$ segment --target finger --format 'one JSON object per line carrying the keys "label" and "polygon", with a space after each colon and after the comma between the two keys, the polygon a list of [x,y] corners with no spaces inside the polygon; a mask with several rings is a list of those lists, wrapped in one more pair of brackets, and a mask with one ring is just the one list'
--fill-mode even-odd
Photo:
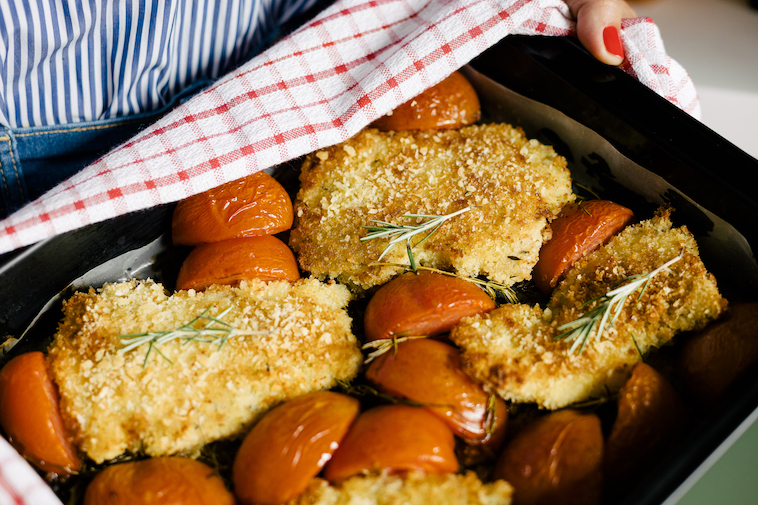
{"label": "finger", "polygon": [[610,65],[620,65],[624,60],[624,52],[620,36],[621,19],[636,16],[632,8],[622,0],[567,0],[568,5],[577,20],[577,36],[586,49],[600,61]]}

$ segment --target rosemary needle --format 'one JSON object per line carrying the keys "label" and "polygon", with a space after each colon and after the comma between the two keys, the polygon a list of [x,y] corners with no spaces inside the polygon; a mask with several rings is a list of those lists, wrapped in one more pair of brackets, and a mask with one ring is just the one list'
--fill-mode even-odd
{"label": "rosemary needle", "polygon": [[368,364],[381,355],[392,349],[396,355],[399,343],[410,340],[427,338],[427,336],[398,336],[393,334],[391,338],[386,338],[374,340],[366,343],[362,346],[362,350],[375,349],[368,354],[363,364]]}
{"label": "rosemary needle", "polygon": [[488,395],[488,396],[484,422],[485,432],[487,436],[491,436],[495,431],[497,424],[498,419],[497,414],[496,403],[497,397],[492,394]]}
{"label": "rosemary needle", "polygon": [[629,296],[641,289],[638,299],[641,298],[650,280],[661,271],[665,270],[683,257],[684,250],[680,254],[647,274],[638,274],[630,276],[616,283],[612,290],[601,296],[583,303],[583,307],[595,302],[600,302],[597,306],[587,311],[574,321],[559,326],[558,330],[563,332],[556,336],[556,340],[563,339],[573,343],[568,351],[574,352],[578,349],[582,352],[593,329],[597,326],[596,338],[600,337],[608,328],[613,326]]}
{"label": "rosemary needle", "polygon": [[365,384],[353,384],[338,379],[337,385],[342,389],[344,393],[354,397],[374,397],[385,401],[391,404],[397,404],[399,403],[419,407],[446,406],[444,405],[435,405],[419,402],[406,398],[391,395],[380,391]]}
{"label": "rosemary needle", "polygon": [[[154,350],[169,363],[174,364],[171,360],[159,350],[158,346],[177,339],[184,340],[185,344],[196,342],[217,344],[219,351],[230,338],[242,335],[258,335],[267,334],[268,331],[238,330],[222,319],[230,312],[231,306],[216,316],[207,315],[211,308],[206,309],[192,320],[173,330],[147,332],[121,335],[119,340],[125,345],[117,351],[123,354],[146,344],[148,348],[142,367],[146,366],[150,354]],[[202,326],[197,326],[200,322],[204,322]]]}

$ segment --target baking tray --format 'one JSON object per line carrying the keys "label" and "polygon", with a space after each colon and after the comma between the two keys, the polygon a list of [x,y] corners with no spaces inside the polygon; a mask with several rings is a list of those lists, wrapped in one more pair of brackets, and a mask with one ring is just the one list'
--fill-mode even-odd
{"label": "baking tray", "polygon": [[[603,196],[648,214],[663,201],[675,206],[674,224],[686,224],[697,238],[705,264],[716,276],[721,290],[730,301],[755,301],[758,284],[758,268],[752,251],[758,247],[758,202],[744,190],[751,175],[758,172],[757,161],[618,69],[601,65],[572,38],[510,36],[474,60],[466,70],[482,94],[517,98],[483,99],[489,119],[504,119],[525,129],[528,135],[555,146],[580,181],[601,191]],[[188,249],[173,247],[167,234],[174,205],[166,205],[122,216],[61,235],[0,258],[0,335],[24,336],[7,357],[48,345],[60,316],[60,302],[75,289],[130,278],[155,277],[172,289],[178,265]],[[758,409],[758,372],[751,370],[738,387],[728,392],[717,405],[700,416],[678,445],[647,472],[623,499],[624,504],[661,504],[685,485],[688,479],[727,438]],[[278,174],[290,179],[295,173],[295,163],[277,168]]]}

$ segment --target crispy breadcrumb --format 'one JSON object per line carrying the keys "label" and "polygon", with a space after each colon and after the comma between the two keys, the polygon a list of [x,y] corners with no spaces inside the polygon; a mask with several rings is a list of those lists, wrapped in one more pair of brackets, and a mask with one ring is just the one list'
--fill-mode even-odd
{"label": "crispy breadcrumb", "polygon": [[[555,409],[617,391],[627,379],[633,367],[649,349],[663,345],[678,333],[702,328],[726,308],[726,300],[721,297],[714,278],[706,269],[699,257],[696,241],[686,228],[672,228],[668,212],[662,212],[653,219],[628,227],[604,246],[579,261],[557,287],[545,309],[524,305],[504,305],[485,315],[465,319],[451,331],[451,339],[462,348],[462,362],[467,373],[494,389],[504,399],[516,402],[535,402],[544,408]],[[618,282],[633,274],[646,274],[683,252],[683,258],[653,277],[639,299],[639,291],[628,299],[614,327],[597,339],[593,330],[582,353],[569,352],[570,343],[555,338],[562,333],[557,327],[575,320],[598,302],[582,305],[605,294]]]}
{"label": "crispy breadcrumb", "polygon": [[[447,215],[471,205],[473,209],[446,222],[414,249],[416,259],[421,265],[454,270],[464,276],[487,275],[490,279],[509,285],[530,278],[542,243],[551,235],[547,225],[567,202],[573,201],[571,178],[564,159],[550,147],[525,137],[522,130],[502,123],[467,127],[458,130],[385,132],[367,128],[346,142],[309,155],[302,166],[301,185],[295,204],[296,224],[290,236],[290,244],[298,255],[302,269],[322,279],[336,279],[358,292],[386,282],[398,272],[398,268],[369,266],[378,260],[390,240],[384,238],[361,242],[373,220],[402,224],[417,224],[419,219],[402,217],[406,214]],[[383,262],[410,264],[404,243],[395,246],[382,258]],[[421,240],[425,234],[414,237],[413,244]]]}
{"label": "crispy breadcrumb", "polygon": [[323,479],[314,479],[306,490],[297,498],[291,501],[289,505],[490,505],[510,505],[513,489],[507,481],[501,480],[490,483],[482,483],[473,472],[469,471],[464,474],[425,474],[412,473],[405,476],[392,475],[364,476],[351,477],[340,484],[333,486]]}
{"label": "crispy breadcrumb", "polygon": [[[362,359],[345,307],[352,296],[344,286],[323,284],[314,279],[304,279],[295,283],[249,281],[236,288],[216,285],[203,292],[181,291],[169,296],[161,285],[150,281],[107,284],[100,290],[74,294],[65,304],[63,320],[48,353],[48,366],[60,393],[60,406],[64,422],[76,445],[97,464],[128,452],[157,456],[195,451],[204,444],[243,432],[267,410],[286,399],[334,386],[338,380],[347,381],[357,375]],[[123,346],[119,335],[176,329],[208,309],[213,317],[230,307],[223,320],[240,330],[262,330],[265,334],[232,336],[222,347],[212,343],[171,341],[152,351],[145,362],[148,344],[127,352],[118,352]]]}

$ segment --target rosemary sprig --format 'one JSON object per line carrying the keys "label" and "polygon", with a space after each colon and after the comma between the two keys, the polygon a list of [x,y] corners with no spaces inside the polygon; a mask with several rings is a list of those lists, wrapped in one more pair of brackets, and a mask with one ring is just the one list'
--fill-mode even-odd
{"label": "rosemary sprig", "polygon": [[641,289],[638,300],[642,297],[647,286],[651,279],[660,272],[667,269],[676,262],[683,258],[684,250],[680,254],[654,270],[646,274],[638,274],[630,276],[615,283],[612,290],[601,296],[583,303],[582,307],[598,302],[596,306],[588,310],[574,321],[559,326],[558,330],[563,332],[555,337],[556,340],[563,339],[573,343],[568,351],[575,352],[578,347],[581,354],[593,329],[597,326],[596,338],[600,337],[608,328],[613,326],[629,296]]}
{"label": "rosemary sprig", "polygon": [[393,334],[391,338],[374,340],[366,343],[362,346],[362,350],[374,349],[374,351],[370,352],[365,359],[364,364],[369,364],[375,359],[392,349],[395,356],[397,353],[399,343],[410,340],[427,338],[427,336],[411,336],[403,335],[399,336]]}
{"label": "rosemary sprig", "polygon": [[160,351],[159,346],[177,339],[183,340],[185,344],[196,342],[217,344],[219,351],[230,338],[245,335],[266,335],[268,331],[238,330],[222,319],[230,312],[231,306],[216,316],[207,315],[211,308],[206,309],[192,320],[173,330],[147,332],[121,335],[119,340],[125,345],[117,351],[123,354],[146,344],[149,346],[143,362],[143,368],[147,363],[150,355],[153,350],[170,363],[174,363]]}
{"label": "rosemary sprig", "polygon": [[[454,212],[446,215],[405,214],[401,217],[410,218],[427,219],[418,225],[400,225],[384,221],[372,220],[375,225],[369,226],[362,226],[370,232],[359,240],[362,242],[380,238],[391,238],[387,246],[377,260],[380,261],[393,246],[398,243],[406,242],[406,248],[410,263],[414,271],[416,271],[416,265],[413,253],[412,248],[419,245],[437,230],[445,221],[471,210],[472,205]],[[412,245],[410,240],[416,235],[425,232],[429,232],[420,240]]]}
{"label": "rosemary sprig", "polygon": [[519,299],[515,291],[512,287],[492,280],[463,276],[454,272],[450,272],[431,267],[417,265],[416,270],[409,266],[397,263],[377,262],[368,266],[386,266],[400,268],[410,271],[425,270],[452,277],[456,277],[467,281],[477,285],[485,291],[493,300],[497,300],[498,296],[503,298],[510,303],[518,303]]}

